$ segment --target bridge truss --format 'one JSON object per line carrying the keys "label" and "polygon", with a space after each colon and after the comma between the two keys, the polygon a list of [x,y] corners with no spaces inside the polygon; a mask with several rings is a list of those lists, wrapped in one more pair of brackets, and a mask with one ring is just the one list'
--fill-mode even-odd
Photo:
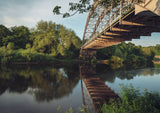
{"label": "bridge truss", "polygon": [[112,5],[114,4],[114,0],[111,0],[111,3],[109,7],[106,7],[102,4],[101,3],[102,0],[99,0],[95,1],[92,7],[88,16],[84,32],[83,36],[83,40],[81,49],[84,49],[86,45],[87,45],[97,38],[98,37],[104,33],[109,30],[112,30],[112,26],[116,23],[119,22],[120,25],[122,21],[122,20],[130,11],[134,9],[135,4],[139,2],[139,0],[115,0],[117,1],[116,6]]}

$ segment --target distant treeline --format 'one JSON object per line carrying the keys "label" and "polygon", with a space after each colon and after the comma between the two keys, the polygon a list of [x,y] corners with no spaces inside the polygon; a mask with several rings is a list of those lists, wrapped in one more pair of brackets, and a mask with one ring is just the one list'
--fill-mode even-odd
{"label": "distant treeline", "polygon": [[54,58],[62,59],[65,58],[69,59],[76,58],[79,56],[79,52],[81,44],[81,40],[80,39],[71,29],[68,29],[62,25],[57,24],[50,21],[48,22],[44,21],[40,21],[39,23],[38,21],[36,28],[30,29],[24,26],[17,26],[9,28],[5,27],[4,25],[0,25],[0,62],[2,63],[6,63],[14,61],[47,61],[54,60]]}
{"label": "distant treeline", "polygon": [[97,59],[106,60],[106,59],[113,63],[143,63],[147,64],[151,63],[154,58],[155,55],[160,55],[160,45],[152,46],[148,47],[136,46],[135,44],[129,43],[121,43],[121,44],[105,48],[101,49],[97,51]]}

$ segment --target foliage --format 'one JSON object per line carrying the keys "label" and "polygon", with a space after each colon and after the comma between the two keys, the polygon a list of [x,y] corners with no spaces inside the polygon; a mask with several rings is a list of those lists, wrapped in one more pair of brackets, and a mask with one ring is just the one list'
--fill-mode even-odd
{"label": "foliage", "polygon": [[61,10],[61,6],[55,6],[53,10],[53,13],[57,15],[63,15],[63,17],[68,17],[76,14],[77,13],[82,14],[80,13],[88,12],[90,10],[91,6],[91,0],[79,0],[79,2],[77,3],[70,2],[69,4],[70,8],[69,7],[69,12],[72,12],[72,14],[67,12],[63,13],[61,13],[60,8]]}
{"label": "foliage", "polygon": [[[116,7],[120,2],[120,0],[112,0],[114,1],[110,0],[100,0],[102,1],[94,0],[80,0],[76,3],[77,2],[70,2],[69,4],[69,8],[68,12],[64,12],[63,14],[60,10],[61,8],[61,6],[55,6],[53,10],[53,13],[57,15],[63,15],[64,19],[65,17],[69,17],[72,16],[78,13],[80,14],[83,13],[87,12],[91,10],[94,10],[94,5],[92,5],[93,2],[98,1],[98,3],[102,6],[106,8],[110,7],[112,3],[113,8],[114,7]],[[142,0],[132,0],[132,2],[137,3],[142,2]]]}
{"label": "foliage", "polygon": [[81,44],[81,41],[79,37],[77,37],[75,33],[70,29],[68,29],[62,25],[56,24],[50,21],[48,22],[44,21],[40,21],[39,23],[38,21],[36,28],[31,30],[24,26],[12,27],[9,29],[2,25],[0,25],[0,63],[4,63],[2,64],[18,61],[34,61],[38,62],[45,61],[52,61],[56,58],[70,59],[74,58],[78,58]]}
{"label": "foliage", "polygon": [[14,43],[13,42],[9,42],[7,46],[8,49],[14,49]]}
{"label": "foliage", "polygon": [[120,64],[124,63],[123,62],[123,58],[122,60],[121,58],[116,56],[112,56],[110,61],[113,63]]}
{"label": "foliage", "polygon": [[61,25],[58,25],[50,21],[51,22],[40,21],[37,25],[36,31],[32,32],[31,39],[33,40],[33,44],[32,48],[38,52],[43,53],[52,54],[54,56],[65,58],[64,57],[74,58],[79,56],[79,51],[81,44],[81,40],[75,34],[72,30],[68,30],[68,29]]}
{"label": "foliage", "polygon": [[111,100],[109,104],[104,104],[102,108],[102,112],[105,113],[159,113],[160,99],[160,97],[158,93],[153,93],[149,92],[146,90],[145,89],[142,95],[139,90],[134,88],[132,85],[128,86],[121,85],[122,92],[121,90],[120,94],[121,100]]}
{"label": "foliage", "polygon": [[[102,113],[159,113],[160,107],[160,95],[157,93],[149,92],[146,88],[142,94],[138,88],[134,88],[132,85],[127,86],[129,85],[124,86],[122,83],[121,86],[120,99],[116,100],[111,99],[109,103],[103,105],[101,109]],[[84,108],[84,109],[80,111],[84,113],[89,113],[88,109]],[[73,113],[73,111],[71,107],[66,113]],[[62,113],[61,109],[59,106],[58,111],[60,113]],[[85,109],[87,110],[84,110]]]}
{"label": "foliage", "polygon": [[156,55],[160,55],[160,44],[157,44],[155,48],[156,52]]}
{"label": "foliage", "polygon": [[154,58],[156,52],[154,47],[147,47],[135,46],[134,44],[130,43],[126,44],[128,43],[120,43],[122,44],[112,46],[110,47],[104,48],[97,51],[97,59],[103,59],[101,60],[110,59],[111,62],[117,61],[119,58],[119,61],[126,63],[135,63],[139,64],[141,63],[145,63],[149,64]]}
{"label": "foliage", "polygon": [[3,38],[11,35],[12,34],[10,30],[4,26],[2,25],[0,25],[0,46],[3,46],[2,41]]}
{"label": "foliage", "polygon": [[7,36],[3,37],[2,36],[2,41],[1,45],[3,46],[7,46],[10,42],[14,43],[15,47],[15,48],[19,49],[20,48],[25,48],[26,43],[30,42],[29,41],[29,37],[30,33],[28,28],[24,26],[21,26],[17,27],[12,27],[9,34]]}
{"label": "foliage", "polygon": [[7,48],[3,47],[3,48],[4,49],[0,48],[0,61],[2,64],[6,64],[12,62],[41,62],[54,61],[56,60],[53,56],[49,54],[39,53],[31,49],[23,49],[15,50],[11,50]]}

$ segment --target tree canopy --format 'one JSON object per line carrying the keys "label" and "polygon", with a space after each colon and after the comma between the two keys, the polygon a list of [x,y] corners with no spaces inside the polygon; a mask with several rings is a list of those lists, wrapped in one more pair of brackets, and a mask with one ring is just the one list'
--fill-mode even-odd
{"label": "tree canopy", "polygon": [[33,46],[32,47],[37,51],[43,53],[53,54],[55,56],[59,55],[62,56],[68,57],[73,55],[75,51],[78,54],[81,44],[81,41],[79,37],[77,37],[75,33],[70,29],[68,29],[62,25],[56,24],[50,21],[51,22],[39,21],[36,28],[33,33],[32,31],[31,38],[33,42]]}
{"label": "tree canopy", "polygon": [[119,58],[123,61],[127,63],[145,63],[150,64],[152,61],[154,57],[158,50],[158,45],[154,47],[150,46],[152,47],[148,47],[136,46],[135,44],[131,43],[120,43],[122,44],[112,46],[110,47],[104,48],[97,51],[97,59],[103,59],[103,60],[107,59],[111,59],[112,62],[116,62],[115,60],[119,59]]}
{"label": "tree canopy", "polygon": [[0,46],[7,46],[9,42],[10,44],[10,42],[14,43],[14,44],[18,50],[18,48],[25,48],[26,43],[29,41],[29,37],[30,33],[28,28],[24,26],[12,27],[9,29],[6,27],[2,25],[0,25]]}
{"label": "tree canopy", "polygon": [[15,61],[47,61],[54,60],[54,58],[70,59],[74,58],[78,58],[81,44],[81,42],[80,38],[76,35],[74,31],[70,29],[68,29],[64,26],[59,24],[57,24],[51,21],[47,22],[48,21],[39,21],[37,24],[36,28],[32,29],[30,29],[24,26],[17,26],[9,28],[5,27],[4,25],[0,25],[0,63],[5,62],[3,63],[9,62],[14,60]]}

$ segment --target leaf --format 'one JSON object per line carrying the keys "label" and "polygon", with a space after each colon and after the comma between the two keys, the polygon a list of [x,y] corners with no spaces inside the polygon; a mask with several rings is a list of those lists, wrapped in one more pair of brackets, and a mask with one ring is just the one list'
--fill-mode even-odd
{"label": "leaf", "polygon": [[62,14],[60,12],[61,6],[57,6],[53,9],[53,13],[57,15]]}
{"label": "leaf", "polygon": [[71,15],[69,13],[65,13],[64,15],[63,13],[63,18],[69,17]]}

